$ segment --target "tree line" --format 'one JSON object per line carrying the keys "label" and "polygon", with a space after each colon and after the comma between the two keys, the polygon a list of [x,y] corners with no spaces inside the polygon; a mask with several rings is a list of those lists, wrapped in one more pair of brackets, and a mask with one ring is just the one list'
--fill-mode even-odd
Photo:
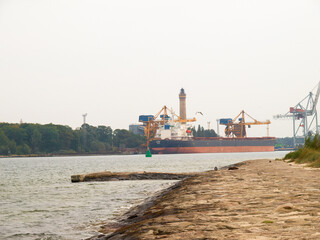
{"label": "tree line", "polygon": [[[20,124],[0,123],[0,155],[17,155],[40,154],[84,154],[88,153],[109,154],[122,152],[129,148],[143,148],[146,142],[146,138],[125,129],[117,129],[113,130],[110,126],[92,126],[84,123],[80,128],[74,130],[69,126],[50,124],[43,125],[26,123]],[[218,137],[217,133],[211,129],[205,129],[198,124],[197,128],[192,126],[191,130],[193,137]],[[293,147],[293,138],[277,138],[276,148]],[[297,139],[297,143],[303,145],[305,138]]]}
{"label": "tree line", "polygon": [[39,124],[32,124],[26,123],[20,124],[0,123],[0,155],[17,155],[40,154],[65,154],[88,153],[114,153],[122,151],[125,148],[138,148],[142,146],[146,140],[144,136],[137,135],[125,129],[118,129],[112,130],[112,128],[108,126],[99,126],[95,127],[84,123],[80,128],[74,130],[69,126],[50,124],[43,125]]}
{"label": "tree line", "polygon": [[218,137],[218,136],[214,130],[212,129],[204,129],[204,127],[203,127],[199,125],[198,124],[197,130],[195,127],[191,128],[192,135],[195,137]]}
{"label": "tree line", "polygon": [[[286,137],[284,138],[277,138],[276,141],[275,147],[276,149],[283,148],[294,148],[294,141],[292,137]],[[303,137],[299,137],[297,138],[296,139],[296,145],[300,146],[304,146],[303,145],[305,141],[305,138]]]}

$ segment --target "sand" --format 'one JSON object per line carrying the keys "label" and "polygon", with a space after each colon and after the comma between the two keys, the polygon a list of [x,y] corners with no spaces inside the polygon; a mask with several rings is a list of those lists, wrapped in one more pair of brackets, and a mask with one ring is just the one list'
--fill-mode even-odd
{"label": "sand", "polygon": [[251,160],[239,164],[232,170],[225,169],[216,171],[209,171],[181,181],[174,187],[168,190],[151,202],[131,212],[126,216],[126,220],[117,225],[106,225],[100,230],[105,234],[91,239],[217,239],[237,239],[241,240],[256,239],[320,239],[320,170],[305,167],[297,164],[274,160]]}

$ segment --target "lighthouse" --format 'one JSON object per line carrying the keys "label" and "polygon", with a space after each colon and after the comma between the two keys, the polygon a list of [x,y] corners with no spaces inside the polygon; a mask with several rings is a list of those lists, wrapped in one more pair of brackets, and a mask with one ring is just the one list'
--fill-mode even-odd
{"label": "lighthouse", "polygon": [[186,96],[185,92],[183,88],[181,88],[179,96],[180,108],[180,116],[181,120],[186,120]]}

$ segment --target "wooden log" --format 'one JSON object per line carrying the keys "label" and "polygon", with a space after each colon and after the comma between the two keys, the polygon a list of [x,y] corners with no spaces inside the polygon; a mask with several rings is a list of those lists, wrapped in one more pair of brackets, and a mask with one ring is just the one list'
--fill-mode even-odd
{"label": "wooden log", "polygon": [[104,171],[106,172],[88,173],[90,174],[72,175],[71,178],[71,182],[76,182],[97,181],[109,181],[130,180],[180,180],[189,177],[193,176],[197,173],[173,173],[151,172],[116,172]]}

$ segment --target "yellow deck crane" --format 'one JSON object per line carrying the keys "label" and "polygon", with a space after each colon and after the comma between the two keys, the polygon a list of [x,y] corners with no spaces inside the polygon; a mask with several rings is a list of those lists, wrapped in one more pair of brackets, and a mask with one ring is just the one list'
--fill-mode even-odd
{"label": "yellow deck crane", "polygon": [[[162,126],[169,122],[174,122],[174,123],[178,122],[183,123],[192,122],[196,121],[196,118],[190,119],[181,119],[181,117],[177,115],[171,110],[166,106],[165,106],[155,115],[145,115],[144,114],[142,118],[139,118],[139,121],[144,123],[145,129],[145,135],[147,139],[147,149],[149,149],[149,142],[155,137],[156,133],[159,128],[159,126]],[[173,120],[169,117],[168,112],[170,112],[172,116]],[[176,118],[176,119],[173,118],[177,117]]]}
{"label": "yellow deck crane", "polygon": [[[224,125],[226,126],[225,131],[226,136],[228,137],[232,137],[243,138],[247,137],[246,131],[246,127],[247,125],[249,129],[252,125],[267,125],[267,136],[269,136],[269,124],[271,124],[270,120],[263,121],[265,122],[258,121],[249,115],[243,110],[233,119],[220,119],[220,125]],[[246,122],[245,116],[249,117],[249,118],[254,121],[250,122]],[[239,122],[236,121],[239,120]]]}

